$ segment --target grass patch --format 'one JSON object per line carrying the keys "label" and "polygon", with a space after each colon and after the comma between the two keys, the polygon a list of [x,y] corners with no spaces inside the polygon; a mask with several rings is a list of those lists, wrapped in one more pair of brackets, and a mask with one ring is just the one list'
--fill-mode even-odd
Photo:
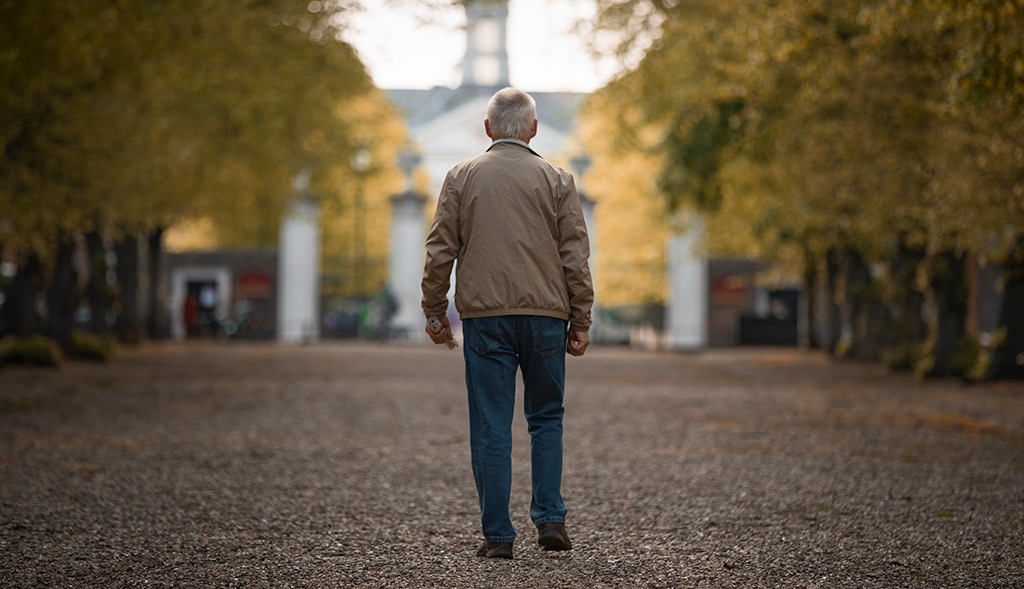
{"label": "grass patch", "polygon": [[30,400],[15,400],[4,402],[0,402],[0,414],[11,414],[30,410],[35,407],[41,405],[42,401],[38,399],[32,399]]}

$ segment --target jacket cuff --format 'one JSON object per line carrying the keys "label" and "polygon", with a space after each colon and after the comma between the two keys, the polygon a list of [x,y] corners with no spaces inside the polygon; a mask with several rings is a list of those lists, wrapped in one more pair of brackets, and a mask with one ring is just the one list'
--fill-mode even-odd
{"label": "jacket cuff", "polygon": [[445,306],[441,306],[430,308],[422,308],[425,318],[429,318],[433,316],[439,317],[443,316],[447,314],[448,306],[444,305]]}

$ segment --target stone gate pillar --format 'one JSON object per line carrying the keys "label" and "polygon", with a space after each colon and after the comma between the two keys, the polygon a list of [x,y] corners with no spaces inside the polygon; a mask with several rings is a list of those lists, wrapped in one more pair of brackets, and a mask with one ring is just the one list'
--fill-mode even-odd
{"label": "stone gate pillar", "polygon": [[597,267],[598,247],[597,230],[594,211],[596,203],[584,190],[582,179],[591,166],[591,159],[584,153],[573,158],[570,162],[574,172],[574,176],[587,230],[590,254],[589,263],[592,282],[595,292],[592,310],[592,324],[590,334],[593,342],[599,342],[602,337],[599,315],[599,303],[597,295]]}
{"label": "stone gate pillar", "polygon": [[698,214],[693,213],[684,217],[680,230],[670,236],[668,247],[669,300],[666,315],[666,334],[668,349],[694,351],[704,349],[708,342],[708,321],[709,289],[708,264],[705,250],[704,225]]}
{"label": "stone gate pillar", "polygon": [[597,230],[595,222],[594,213],[596,202],[580,190],[579,195],[587,229],[590,254],[589,263],[592,282],[595,291],[592,309],[592,324],[590,332],[591,338],[595,340],[600,339],[600,325],[598,309],[599,304],[597,296],[596,268],[597,264]]}
{"label": "stone gate pillar", "polygon": [[402,339],[419,340],[425,337],[423,330],[424,321],[421,306],[421,282],[425,260],[425,249],[426,230],[424,210],[428,197],[410,189],[391,197],[391,211],[389,282],[391,290],[397,304],[397,310],[391,322],[390,329],[394,336]]}
{"label": "stone gate pillar", "polygon": [[305,342],[317,340],[320,334],[320,282],[319,277],[320,253],[319,205],[315,199],[301,196],[290,203],[285,220],[281,227],[279,243],[277,285],[277,339],[283,342]]}

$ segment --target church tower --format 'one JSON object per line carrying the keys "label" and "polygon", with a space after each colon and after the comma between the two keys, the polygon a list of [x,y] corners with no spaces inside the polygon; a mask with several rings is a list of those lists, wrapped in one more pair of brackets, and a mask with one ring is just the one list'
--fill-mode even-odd
{"label": "church tower", "polygon": [[467,20],[467,44],[462,66],[462,87],[499,88],[509,85],[508,57],[506,48],[507,34],[506,36],[508,11],[507,0],[467,0],[464,4]]}

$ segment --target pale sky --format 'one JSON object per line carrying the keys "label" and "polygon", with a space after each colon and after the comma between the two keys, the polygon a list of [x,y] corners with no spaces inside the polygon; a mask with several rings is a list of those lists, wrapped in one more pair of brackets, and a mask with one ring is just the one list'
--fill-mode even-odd
{"label": "pale sky", "polygon": [[[384,0],[364,0],[365,11],[351,21],[351,27],[345,36],[355,47],[377,85],[385,89],[408,88],[426,89],[436,86],[457,86],[461,78],[461,62],[465,49],[464,14],[461,8],[454,8],[436,16],[438,23],[430,25],[421,24],[409,9],[397,10],[388,6]],[[594,0],[509,0],[508,45],[510,83],[527,91],[563,91],[590,92],[602,86],[618,71],[618,64],[609,59],[595,60],[573,27],[581,19],[592,19],[595,12]]]}

